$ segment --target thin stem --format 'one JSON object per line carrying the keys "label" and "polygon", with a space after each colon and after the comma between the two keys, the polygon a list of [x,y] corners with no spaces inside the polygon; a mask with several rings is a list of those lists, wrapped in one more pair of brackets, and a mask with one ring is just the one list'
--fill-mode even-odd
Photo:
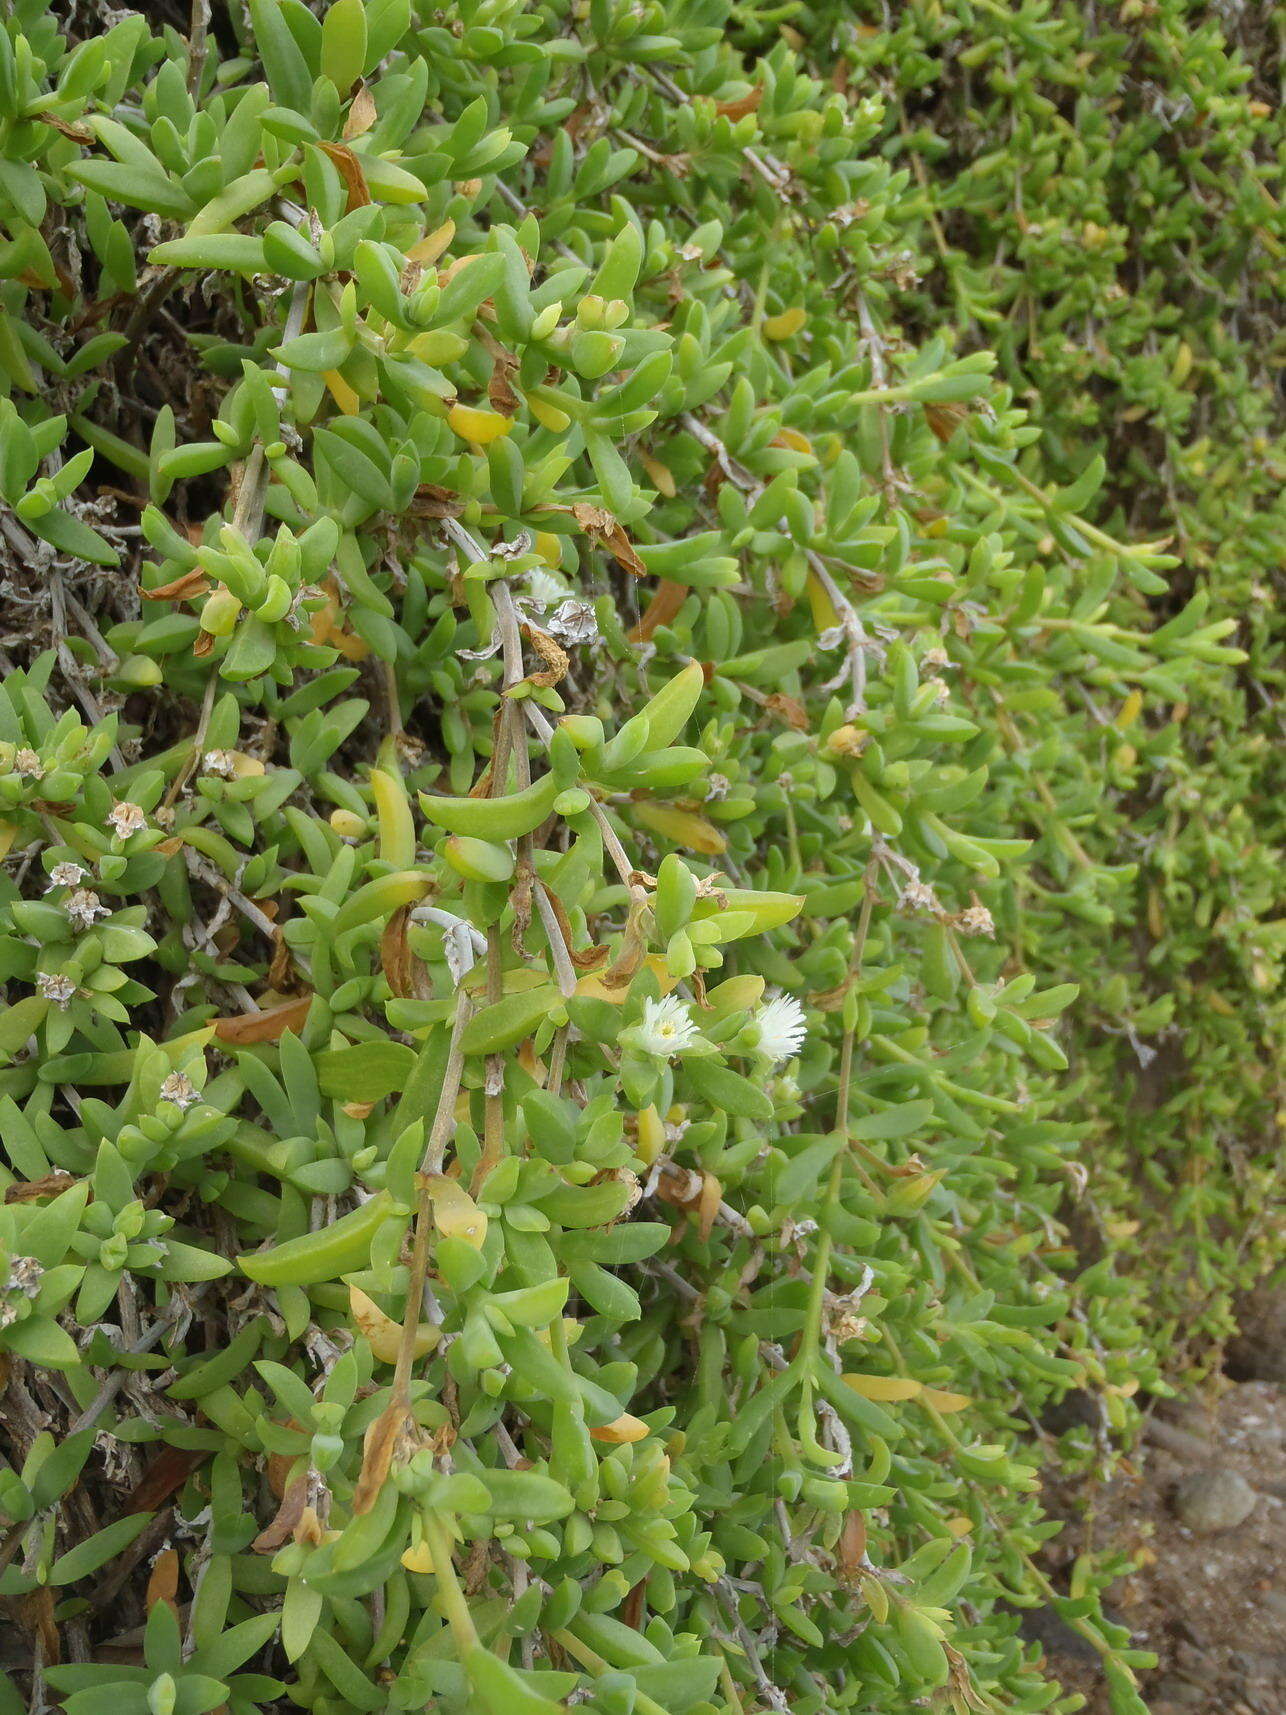
{"label": "thin stem", "polygon": [[[409,1389],[427,1272],[430,1235],[433,1221],[432,1206],[426,1182],[418,1186],[416,1219],[405,1306],[390,1402],[409,1410]],[[447,1064],[421,1167],[421,1180],[440,1172],[443,1154],[455,1124],[455,1106],[461,1083],[464,1064],[462,1035],[473,1008],[463,987],[458,992]]]}
{"label": "thin stem", "polygon": [[460,1657],[465,1657],[481,1645],[467,1600],[456,1576],[453,1560],[451,1535],[441,1515],[434,1513],[425,1513],[422,1518],[423,1534],[431,1552],[441,1605],[450,1626]]}

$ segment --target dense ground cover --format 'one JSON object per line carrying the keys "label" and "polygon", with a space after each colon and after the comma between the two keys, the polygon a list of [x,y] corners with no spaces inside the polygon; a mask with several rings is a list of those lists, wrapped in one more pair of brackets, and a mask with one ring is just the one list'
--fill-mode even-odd
{"label": "dense ground cover", "polygon": [[1272,633],[1281,508],[1277,56],[1265,19],[1166,1],[1068,17],[1049,5],[753,10],[716,3],[418,7],[405,0],[109,12],[16,0],[0,26],[0,466],[5,684],[0,699],[0,1126],[4,1147],[0,1596],[26,1639],[0,1701],[85,1715],[272,1709],[598,1710],[600,1715],[1069,1708],[1018,1635],[1014,1605],[1049,1601],[1101,1654],[1123,1713],[1145,1658],[1098,1608],[1116,1566],[1084,1558],[1057,1590],[1040,1567],[1041,1413],[1072,1387],[1089,1403],[1060,1453],[1093,1465],[1164,1373],[1211,1365],[1237,1288],[1279,1260],[1274,1154],[1280,647]]}

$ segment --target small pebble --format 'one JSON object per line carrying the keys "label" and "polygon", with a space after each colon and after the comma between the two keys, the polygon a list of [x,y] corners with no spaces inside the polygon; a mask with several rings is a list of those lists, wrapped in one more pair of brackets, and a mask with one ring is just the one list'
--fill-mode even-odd
{"label": "small pebble", "polygon": [[1181,1523],[1199,1534],[1212,1534],[1234,1529],[1245,1521],[1254,1509],[1257,1497],[1251,1486],[1240,1474],[1219,1466],[1212,1466],[1186,1475],[1176,1486],[1173,1498],[1173,1508]]}

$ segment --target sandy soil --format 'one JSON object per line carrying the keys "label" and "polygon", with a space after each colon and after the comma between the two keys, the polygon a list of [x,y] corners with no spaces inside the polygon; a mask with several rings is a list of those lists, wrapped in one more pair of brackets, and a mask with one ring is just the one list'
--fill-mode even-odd
{"label": "sandy soil", "polygon": [[[1286,1388],[1265,1381],[1234,1384],[1214,1407],[1165,1401],[1158,1409],[1156,1434],[1170,1445],[1149,1441],[1137,1460],[1085,1500],[1085,1491],[1049,1494],[1050,1509],[1069,1521],[1049,1556],[1052,1566],[1065,1566],[1085,1548],[1122,1551],[1136,1557],[1139,1569],[1111,1591],[1112,1616],[1130,1627],[1139,1646],[1156,1652],[1161,1663],[1143,1684],[1153,1715],[1286,1715]],[[1236,1529],[1201,1534],[1182,1524],[1174,1512],[1174,1491],[1179,1480],[1204,1466],[1219,1466],[1242,1475],[1258,1493],[1249,1517]],[[1044,1645],[1050,1668],[1066,1687],[1086,1693],[1088,1715],[1110,1715],[1106,1692],[1093,1654],[1051,1614],[1033,1616],[1023,1628]]]}

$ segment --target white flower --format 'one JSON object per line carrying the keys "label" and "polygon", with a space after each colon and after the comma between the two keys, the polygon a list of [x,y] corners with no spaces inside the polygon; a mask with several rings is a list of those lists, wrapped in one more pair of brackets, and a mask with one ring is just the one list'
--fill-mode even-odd
{"label": "white flower", "polygon": [[165,1078],[159,1090],[160,1099],[171,1103],[183,1110],[198,1102],[201,1098],[199,1092],[188,1076],[183,1071],[173,1071]]}
{"label": "white flower", "polygon": [[756,1019],[759,1032],[758,1050],[774,1065],[790,1060],[798,1054],[807,1033],[804,1009],[794,996],[778,995],[766,1003],[759,1012]]}
{"label": "white flower", "polygon": [[36,988],[41,996],[56,1003],[60,1009],[65,1010],[76,993],[76,984],[70,977],[59,973],[39,972],[36,978]]}
{"label": "white flower", "polygon": [[50,874],[47,892],[60,887],[76,888],[89,872],[76,862],[65,861],[55,865]]}
{"label": "white flower", "polygon": [[553,606],[567,598],[569,594],[567,587],[548,571],[541,567],[535,567],[526,574],[526,599],[542,609]]}
{"label": "white flower", "polygon": [[146,826],[146,815],[139,805],[128,801],[120,801],[115,803],[107,818],[119,838],[124,839]]}
{"label": "white flower", "polygon": [[92,926],[97,917],[110,915],[110,908],[102,904],[98,895],[90,889],[77,889],[64,902],[64,908],[75,927],[79,929],[88,929]]}
{"label": "white flower", "polygon": [[691,1018],[688,1005],[673,995],[659,1000],[645,999],[642,1021],[638,1027],[640,1045],[645,1051],[666,1060],[687,1048],[698,1034],[697,1026]]}

